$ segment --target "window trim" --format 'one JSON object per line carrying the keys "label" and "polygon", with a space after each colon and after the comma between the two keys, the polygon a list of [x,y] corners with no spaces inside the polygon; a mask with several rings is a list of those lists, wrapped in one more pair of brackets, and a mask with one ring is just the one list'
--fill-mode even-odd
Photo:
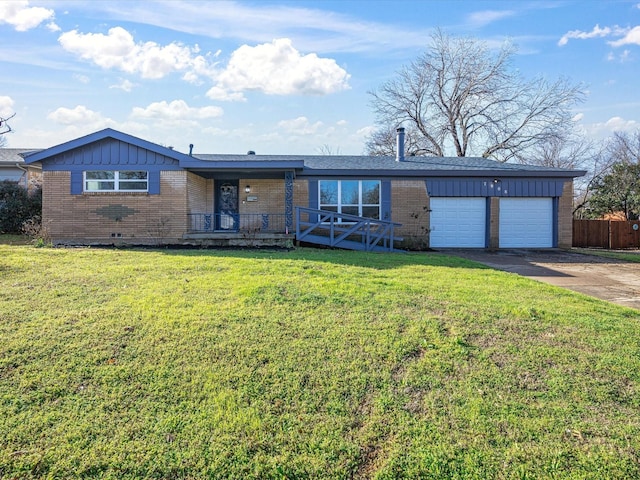
{"label": "window trim", "polygon": [[[145,170],[87,170],[83,172],[83,192],[88,193],[149,193],[149,171]],[[92,172],[113,172],[115,178],[111,179],[87,179],[87,174]],[[88,188],[88,182],[108,182],[113,183],[114,187],[113,189],[92,189]],[[140,173],[144,172],[146,175],[146,179],[136,179],[120,178],[121,172],[135,172]],[[146,183],[146,187],[143,189],[120,188],[132,182]]]}
{"label": "window trim", "polygon": [[[334,207],[337,214],[351,215],[342,211],[342,207],[353,207],[357,204],[342,204],[342,182],[358,182],[358,204],[357,202],[358,211],[357,216],[363,217],[363,207],[378,207],[378,218],[368,217],[363,218],[371,218],[375,220],[380,220],[382,215],[382,181],[377,179],[324,179],[318,181],[318,208],[322,210],[326,207],[331,207],[332,212]],[[337,182],[338,186],[337,193],[337,204],[322,203],[322,182]],[[363,203],[363,190],[362,186],[363,182],[376,182],[378,186],[378,204]],[[337,223],[352,224],[352,221],[345,221],[338,216]]]}

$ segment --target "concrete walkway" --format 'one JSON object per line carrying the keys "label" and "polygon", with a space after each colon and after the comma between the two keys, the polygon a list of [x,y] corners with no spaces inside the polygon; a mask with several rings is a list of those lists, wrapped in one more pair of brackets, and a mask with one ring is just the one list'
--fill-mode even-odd
{"label": "concrete walkway", "polygon": [[472,260],[496,269],[514,273],[615,303],[640,310],[640,263],[631,263],[597,256],[559,250],[508,250],[490,251],[470,249],[440,249],[439,252]]}

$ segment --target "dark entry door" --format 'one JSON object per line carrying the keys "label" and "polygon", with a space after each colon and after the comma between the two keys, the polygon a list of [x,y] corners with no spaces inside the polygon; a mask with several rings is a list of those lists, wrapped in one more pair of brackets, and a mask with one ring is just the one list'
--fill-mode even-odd
{"label": "dark entry door", "polygon": [[238,190],[239,180],[227,180],[217,182],[216,183],[216,230],[220,230],[237,231],[239,226],[238,205]]}

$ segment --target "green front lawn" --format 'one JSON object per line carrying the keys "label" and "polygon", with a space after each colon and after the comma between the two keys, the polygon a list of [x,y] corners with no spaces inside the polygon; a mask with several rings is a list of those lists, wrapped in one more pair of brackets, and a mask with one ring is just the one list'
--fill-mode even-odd
{"label": "green front lawn", "polygon": [[640,478],[640,313],[456,258],[432,254],[373,254],[325,250],[253,251],[58,249],[0,244],[0,478],[302,478],[615,479]]}
{"label": "green front lawn", "polygon": [[640,251],[636,250],[630,250],[626,251],[614,250],[599,249],[593,248],[580,248],[574,247],[572,250],[578,253],[580,253],[619,260],[626,262],[640,263]]}

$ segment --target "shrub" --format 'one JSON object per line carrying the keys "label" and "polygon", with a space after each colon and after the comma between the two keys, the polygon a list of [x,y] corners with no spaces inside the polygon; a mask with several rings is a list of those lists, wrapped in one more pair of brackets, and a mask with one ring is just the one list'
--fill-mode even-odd
{"label": "shrub", "polygon": [[48,222],[44,224],[39,216],[35,216],[24,222],[21,228],[22,233],[30,237],[32,243],[37,247],[51,246],[51,237]]}
{"label": "shrub", "polygon": [[0,184],[0,233],[22,233],[22,227],[25,222],[32,219],[41,217],[42,207],[42,192],[40,187],[30,194],[25,188],[11,181],[2,181]]}

